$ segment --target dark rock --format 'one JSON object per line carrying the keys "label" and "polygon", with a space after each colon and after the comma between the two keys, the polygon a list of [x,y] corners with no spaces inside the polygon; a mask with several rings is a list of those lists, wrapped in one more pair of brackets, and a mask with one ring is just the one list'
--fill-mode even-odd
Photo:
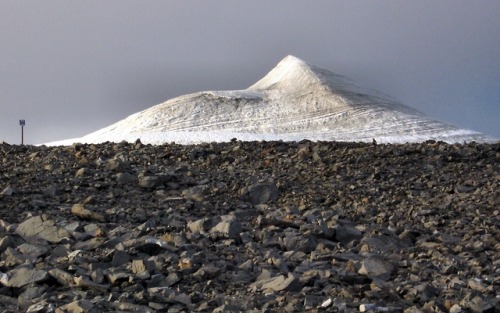
{"label": "dark rock", "polygon": [[1,238],[0,239],[0,253],[4,252],[7,248],[15,248],[24,243],[26,241],[20,237],[16,235],[8,235]]}
{"label": "dark rock", "polygon": [[245,196],[247,197],[249,201],[252,205],[256,205],[263,204],[277,200],[279,196],[279,191],[277,187],[274,183],[270,182],[266,182],[264,183],[259,183],[249,186]]}
{"label": "dark rock", "polygon": [[[38,305],[40,309],[53,309],[53,304],[52,306],[44,300],[40,301],[43,297],[43,295],[47,292],[47,288],[44,286],[37,286],[33,284],[22,288],[23,292],[18,296],[18,307],[27,311],[31,309],[32,310],[36,309],[34,303]],[[40,312],[45,312],[44,310]]]}
{"label": "dark rock", "polygon": [[316,237],[311,235],[308,236],[290,235],[283,238],[283,243],[287,251],[300,251],[306,253],[308,253],[315,250],[318,243]]}
{"label": "dark rock", "polygon": [[116,174],[116,180],[118,183],[125,184],[129,184],[136,183],[138,179],[137,178],[137,177],[127,172],[123,172],[125,173],[120,173]]}
{"label": "dark rock", "polygon": [[362,238],[362,234],[359,230],[354,227],[346,225],[337,225],[334,227],[335,233],[335,240],[340,242],[343,244],[347,244],[352,241],[355,240],[359,240]]}
{"label": "dark rock", "polygon": [[11,187],[5,187],[0,193],[1,196],[11,196],[15,194],[16,192],[16,190]]}
{"label": "dark rock", "polygon": [[16,312],[18,309],[18,299],[16,299],[16,298],[4,295],[0,295],[0,308],[6,312]]}
{"label": "dark rock", "polygon": [[54,185],[50,186],[49,186],[43,190],[43,194],[48,197],[54,197],[59,195],[62,194],[62,190],[56,186]]}
{"label": "dark rock", "polygon": [[131,257],[128,252],[118,250],[117,252],[116,250],[111,261],[111,265],[114,267],[118,267],[123,265],[129,263],[131,259]]}

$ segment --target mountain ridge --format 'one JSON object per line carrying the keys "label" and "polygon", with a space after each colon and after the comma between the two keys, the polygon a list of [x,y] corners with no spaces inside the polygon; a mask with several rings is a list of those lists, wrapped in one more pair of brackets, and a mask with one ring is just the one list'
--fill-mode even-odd
{"label": "mountain ridge", "polygon": [[83,137],[54,143],[67,144],[75,142],[133,141],[140,138],[143,142],[159,144],[172,141],[183,143],[194,143],[206,141],[227,141],[234,137],[244,140],[280,140],[295,141],[304,139],[330,141],[371,141],[375,139],[381,142],[398,143],[422,141],[430,139],[452,142],[477,141],[491,143],[494,139],[479,133],[454,126],[428,117],[422,113],[378,92],[360,87],[346,77],[308,63],[296,57],[289,55],[280,61],[269,73],[245,90],[203,91],[180,96],[132,115],[118,122]]}

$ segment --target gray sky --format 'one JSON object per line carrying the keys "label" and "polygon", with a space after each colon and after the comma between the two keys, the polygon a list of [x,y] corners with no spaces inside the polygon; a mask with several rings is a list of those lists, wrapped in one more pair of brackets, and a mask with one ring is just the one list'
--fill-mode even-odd
{"label": "gray sky", "polygon": [[68,1],[64,0],[30,1],[0,0],[0,141],[20,143],[19,119],[26,118],[25,143],[33,144],[81,136],[111,124],[132,114],[179,95],[206,90],[244,89],[265,75],[285,56],[291,54],[313,64],[336,72],[387,94],[435,118],[500,138],[500,0],[467,1],[401,0],[370,1],[293,1],[184,0],[174,1],[139,0],[135,1],[107,0]]}

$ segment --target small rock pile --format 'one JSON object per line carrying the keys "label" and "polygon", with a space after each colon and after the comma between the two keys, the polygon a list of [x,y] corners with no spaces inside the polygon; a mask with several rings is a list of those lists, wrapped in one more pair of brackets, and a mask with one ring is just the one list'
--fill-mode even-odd
{"label": "small rock pile", "polygon": [[418,144],[392,145],[328,142],[233,142],[182,146],[174,143],[157,146],[134,143],[78,144],[60,147],[0,145],[0,311],[6,312],[391,312],[500,312],[500,196],[500,144],[449,144],[431,141]]}

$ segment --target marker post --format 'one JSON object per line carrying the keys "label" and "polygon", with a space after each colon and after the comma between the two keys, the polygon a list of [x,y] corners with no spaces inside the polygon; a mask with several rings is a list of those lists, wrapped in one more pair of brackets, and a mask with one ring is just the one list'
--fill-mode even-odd
{"label": "marker post", "polygon": [[21,120],[19,121],[21,128],[21,145],[24,145],[24,132],[25,120]]}

